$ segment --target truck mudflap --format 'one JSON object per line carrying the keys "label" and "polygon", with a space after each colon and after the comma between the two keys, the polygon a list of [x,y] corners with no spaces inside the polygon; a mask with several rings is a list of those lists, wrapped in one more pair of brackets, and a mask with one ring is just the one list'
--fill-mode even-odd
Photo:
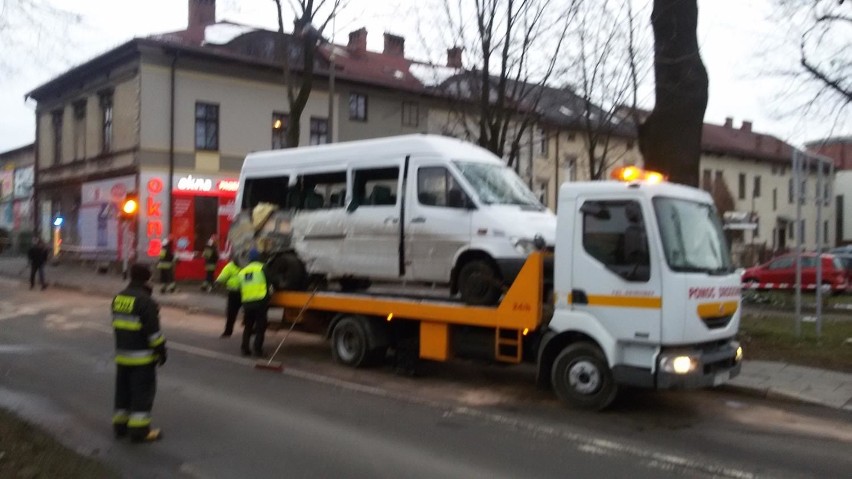
{"label": "truck mudflap", "polygon": [[657,389],[692,389],[719,386],[740,374],[742,363],[742,350],[738,341],[728,340],[691,347],[663,348],[658,356],[655,381]]}

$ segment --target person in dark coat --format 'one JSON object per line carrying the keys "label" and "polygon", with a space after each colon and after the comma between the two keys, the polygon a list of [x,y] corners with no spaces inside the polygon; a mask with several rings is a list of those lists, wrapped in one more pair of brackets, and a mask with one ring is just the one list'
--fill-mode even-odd
{"label": "person in dark coat", "polygon": [[115,342],[116,380],[115,395],[115,407],[112,420],[115,437],[122,438],[129,435],[132,442],[152,442],[163,438],[160,429],[151,428],[151,412],[156,391],[156,368],[165,364],[167,358],[165,337],[160,329],[159,307],[152,295],[153,288],[149,283],[151,272],[147,266],[135,264],[130,268],[130,284],[113,298],[111,310]]}
{"label": "person in dark coat", "polygon": [[44,272],[44,268],[49,256],[49,252],[44,242],[41,238],[37,237],[34,239],[34,243],[29,249],[27,255],[30,266],[30,289],[35,288],[35,282],[36,272],[38,275],[42,290],[47,288]]}

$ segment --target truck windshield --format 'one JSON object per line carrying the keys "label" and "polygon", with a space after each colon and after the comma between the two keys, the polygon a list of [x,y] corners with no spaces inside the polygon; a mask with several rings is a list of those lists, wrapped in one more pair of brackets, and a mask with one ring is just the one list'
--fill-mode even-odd
{"label": "truck windshield", "polygon": [[455,160],[455,165],[475,191],[481,202],[485,204],[500,204],[519,205],[525,208],[537,210],[543,210],[544,208],[534,195],[513,170],[505,166],[479,162]]}
{"label": "truck windshield", "polygon": [[680,271],[705,272],[712,274],[726,274],[733,271],[728,249],[714,205],[692,201],[658,196],[653,201],[666,258],[671,270]]}

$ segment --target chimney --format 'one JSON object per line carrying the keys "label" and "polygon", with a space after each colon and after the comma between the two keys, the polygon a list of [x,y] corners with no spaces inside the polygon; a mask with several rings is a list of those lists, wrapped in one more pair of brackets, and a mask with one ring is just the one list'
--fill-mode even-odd
{"label": "chimney", "polygon": [[367,46],[367,32],[366,28],[361,28],[354,31],[349,34],[348,49],[353,53],[365,53]]}
{"label": "chimney", "polygon": [[725,120],[724,126],[727,128],[732,128],[733,126],[733,118],[731,117],[726,117]]}
{"label": "chimney", "polygon": [[404,57],[404,37],[399,36],[388,33],[384,33],[384,47],[383,54],[395,56]]}
{"label": "chimney", "polygon": [[460,69],[462,66],[462,56],[463,48],[456,46],[447,49],[447,67]]}
{"label": "chimney", "polygon": [[741,127],[741,131],[748,133],[752,132],[752,122],[750,121],[743,121]]}
{"label": "chimney", "polygon": [[212,25],[216,23],[216,4],[215,0],[188,0],[188,22],[187,29],[199,29],[203,30],[206,26]]}

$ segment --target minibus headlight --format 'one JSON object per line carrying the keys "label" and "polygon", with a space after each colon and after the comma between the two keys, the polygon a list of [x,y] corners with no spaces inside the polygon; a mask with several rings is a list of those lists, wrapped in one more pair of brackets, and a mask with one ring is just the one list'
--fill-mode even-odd
{"label": "minibus headlight", "polygon": [[512,237],[510,240],[515,250],[520,254],[526,256],[537,250],[534,239]]}

